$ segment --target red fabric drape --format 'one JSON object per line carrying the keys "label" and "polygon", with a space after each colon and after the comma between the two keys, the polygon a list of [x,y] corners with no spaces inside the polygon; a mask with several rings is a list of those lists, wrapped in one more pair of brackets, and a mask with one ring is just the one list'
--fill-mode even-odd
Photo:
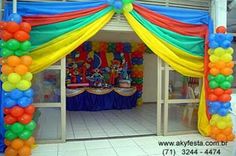
{"label": "red fabric drape", "polygon": [[23,16],[23,21],[31,24],[31,26],[36,26],[50,24],[64,21],[76,18],[82,17],[84,16],[93,14],[107,7],[107,5],[103,5],[101,6],[88,9],[82,10],[71,12],[61,14],[51,15],[46,15],[28,16]]}
{"label": "red fabric drape", "polygon": [[208,26],[206,25],[196,25],[184,23],[165,16],[157,13],[155,12],[138,5],[139,4],[134,4],[134,10],[136,11],[142,16],[154,24],[167,29],[184,35],[193,36],[198,36],[204,38],[205,38],[206,33],[208,33]]}

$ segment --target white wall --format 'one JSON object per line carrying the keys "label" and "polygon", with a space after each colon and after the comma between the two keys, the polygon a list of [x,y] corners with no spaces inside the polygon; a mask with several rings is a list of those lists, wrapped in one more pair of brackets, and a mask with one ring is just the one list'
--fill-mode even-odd
{"label": "white wall", "polygon": [[144,57],[144,81],[143,86],[144,84],[143,93],[143,98],[144,102],[156,102],[157,100],[157,66],[157,56],[153,54],[145,54]]}

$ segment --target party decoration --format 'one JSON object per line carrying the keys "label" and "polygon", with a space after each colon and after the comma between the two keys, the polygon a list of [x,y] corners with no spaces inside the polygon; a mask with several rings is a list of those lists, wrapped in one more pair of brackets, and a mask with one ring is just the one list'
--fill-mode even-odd
{"label": "party decoration", "polygon": [[33,132],[36,127],[36,123],[33,119],[35,108],[32,104],[33,102],[33,90],[29,87],[31,87],[31,81],[33,77],[32,73],[29,70],[29,68],[32,63],[32,58],[26,55],[31,48],[31,44],[29,40],[30,36],[29,35],[31,28],[30,24],[22,21],[22,19],[20,15],[14,13],[9,16],[8,22],[0,24],[2,33],[1,36],[2,41],[0,45],[1,49],[0,53],[3,58],[1,71],[2,71],[1,77],[2,85],[3,92],[4,119],[5,127],[6,131],[5,136],[5,143],[7,147],[5,151],[5,156],[27,156],[31,155],[31,149],[35,142],[32,136]]}
{"label": "party decoration", "polygon": [[208,91],[207,98],[208,112],[212,115],[210,121],[210,136],[218,141],[232,141],[235,137],[232,131],[232,123],[230,115],[231,107],[231,102],[230,104],[231,99],[232,89],[230,89],[234,80],[233,71],[234,63],[232,60],[232,55],[234,51],[231,47],[231,42],[233,38],[231,34],[226,34],[226,27],[221,26],[216,29],[217,34],[211,34],[209,37],[209,45],[210,49],[208,51],[210,61],[208,65],[210,69],[208,75],[208,84],[210,88]]}
{"label": "party decoration", "polygon": [[133,0],[107,0],[107,3],[114,8],[114,11],[119,14],[123,12],[123,11],[126,12],[131,12],[133,9],[133,5],[131,4],[135,1]]}

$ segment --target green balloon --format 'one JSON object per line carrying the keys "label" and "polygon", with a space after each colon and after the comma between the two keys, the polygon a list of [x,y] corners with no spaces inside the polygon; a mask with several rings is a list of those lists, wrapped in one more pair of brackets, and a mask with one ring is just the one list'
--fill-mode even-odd
{"label": "green balloon", "polygon": [[233,83],[234,79],[234,76],[232,75],[230,75],[226,77],[226,81],[231,82],[229,83]]}
{"label": "green balloon", "polygon": [[15,53],[13,51],[6,48],[2,48],[1,51],[1,56],[3,57],[7,57],[13,55]]}
{"label": "green balloon", "polygon": [[227,89],[231,88],[231,83],[227,81],[224,81],[224,82],[220,84],[220,86],[221,88],[226,90]]}
{"label": "green balloon", "polygon": [[5,137],[6,139],[10,141],[15,139],[16,137],[17,139],[17,135],[12,132],[13,131],[8,130],[7,132],[6,130]]}
{"label": "green balloon", "polygon": [[6,42],[5,42],[1,40],[0,41],[0,48],[6,48],[7,46]]}
{"label": "green balloon", "polygon": [[29,139],[32,135],[32,131],[26,130],[24,130],[19,136],[19,138],[25,140]]}
{"label": "green balloon", "polygon": [[14,51],[18,49],[19,49],[20,45],[20,42],[14,39],[11,39],[7,41],[7,48]]}
{"label": "green balloon", "polygon": [[215,76],[214,76],[210,74],[208,76],[208,80],[210,81],[215,79]]}
{"label": "green balloon", "polygon": [[31,122],[26,125],[25,124],[25,129],[32,131],[36,128],[36,124],[34,120],[31,121]]}
{"label": "green balloon", "polygon": [[10,129],[11,129],[12,132],[17,133],[17,134],[22,133],[23,129],[24,131],[24,126],[20,123],[17,122],[13,124]]}
{"label": "green balloon", "polygon": [[115,9],[114,10],[117,14],[121,14],[123,12],[122,8],[121,10]]}
{"label": "green balloon", "polygon": [[26,51],[19,50],[15,51],[15,55],[18,56],[23,56],[28,54],[30,52]]}
{"label": "green balloon", "polygon": [[7,130],[9,130],[11,126],[12,125],[6,124],[4,124],[4,128]]}
{"label": "green balloon", "polygon": [[219,74],[215,77],[215,81],[218,83],[222,83],[221,82],[225,81],[225,79],[226,79],[224,75],[220,74]]}
{"label": "green balloon", "polygon": [[22,42],[20,46],[20,50],[24,51],[28,51],[29,50],[31,46],[31,42],[29,41],[26,41]]}
{"label": "green balloon", "polygon": [[123,0],[121,1],[125,4],[131,3],[135,0]]}
{"label": "green balloon", "polygon": [[209,83],[210,88],[213,89],[217,88],[219,85],[215,80],[211,80]]}

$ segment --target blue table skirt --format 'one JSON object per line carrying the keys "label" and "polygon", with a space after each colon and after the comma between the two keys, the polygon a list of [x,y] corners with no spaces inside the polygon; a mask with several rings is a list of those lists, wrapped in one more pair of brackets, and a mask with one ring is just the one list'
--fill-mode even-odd
{"label": "blue table skirt", "polygon": [[86,91],[78,95],[71,97],[67,97],[66,102],[67,102],[66,106],[67,110],[72,111],[97,111],[106,110],[119,109],[117,110],[124,109],[130,109],[136,106],[137,98],[138,100],[137,92],[131,96],[123,96],[113,91],[107,94],[99,95],[93,94]]}

